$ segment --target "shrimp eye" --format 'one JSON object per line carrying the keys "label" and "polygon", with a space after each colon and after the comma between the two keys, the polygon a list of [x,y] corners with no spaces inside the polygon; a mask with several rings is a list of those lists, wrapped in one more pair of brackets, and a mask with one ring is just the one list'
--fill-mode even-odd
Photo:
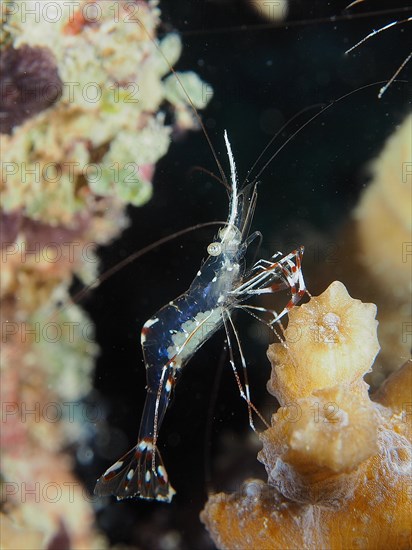
{"label": "shrimp eye", "polygon": [[213,242],[208,245],[207,250],[208,254],[212,256],[217,256],[221,254],[222,250],[222,248],[221,243],[217,242]]}

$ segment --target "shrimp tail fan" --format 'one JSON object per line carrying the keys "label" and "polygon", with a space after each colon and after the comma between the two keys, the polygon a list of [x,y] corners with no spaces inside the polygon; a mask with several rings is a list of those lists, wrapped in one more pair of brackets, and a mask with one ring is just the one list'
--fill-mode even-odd
{"label": "shrimp tail fan", "polygon": [[[175,492],[173,488],[169,483],[168,478],[160,453],[150,440],[142,439],[139,443],[115,463],[98,479],[93,493],[99,497],[112,495],[116,496],[118,500],[129,498],[140,498],[150,500],[157,500],[166,502],[170,502]],[[155,453],[155,460],[153,460],[153,453]]]}

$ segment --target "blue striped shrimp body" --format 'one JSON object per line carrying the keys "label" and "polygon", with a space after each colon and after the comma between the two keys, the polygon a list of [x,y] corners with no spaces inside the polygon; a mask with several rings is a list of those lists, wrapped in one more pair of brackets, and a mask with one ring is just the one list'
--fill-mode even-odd
{"label": "blue striped shrimp body", "polygon": [[[281,253],[276,253],[271,260],[260,260],[248,271],[245,264],[245,254],[250,243],[261,234],[256,232],[248,235],[257,199],[256,183],[250,183],[239,192],[235,165],[229,141],[225,132],[225,141],[230,164],[231,178],[229,216],[226,225],[220,229],[217,240],[207,247],[209,256],[200,268],[189,289],[177,298],[163,307],[143,325],[141,339],[147,378],[147,393],[136,446],[109,468],[96,482],[95,495],[115,495],[119,499],[137,497],[170,502],[175,492],[170,483],[157,446],[158,433],[171,398],[171,394],[181,371],[201,346],[221,327],[225,326],[231,362],[241,396],[248,404],[250,426],[254,429],[252,410],[259,414],[251,402],[246,370],[246,364],[231,317],[231,311],[237,307],[254,311],[264,311],[274,316],[267,325],[271,326],[281,318],[299,301],[306,291],[301,269],[302,247],[277,261],[272,260]],[[276,292],[288,288],[291,292],[291,299],[278,315],[275,311],[257,307],[241,305],[246,299],[257,295]],[[244,387],[241,382],[236,369],[229,334],[229,327],[233,329],[239,349],[244,375]],[[256,313],[252,313],[253,317],[259,318]]]}
{"label": "blue striped shrimp body", "polygon": [[209,256],[200,268],[189,289],[177,298],[163,307],[143,325],[141,339],[147,378],[147,394],[139,432],[137,445],[107,470],[96,483],[95,494],[100,496],[114,494],[118,499],[136,497],[170,501],[175,491],[171,486],[157,447],[158,433],[170,400],[172,390],[183,368],[198,350],[224,324],[223,311],[230,311],[242,298],[232,291],[243,283],[246,268],[244,258],[248,245],[257,234],[247,235],[256,200],[256,185],[249,184],[242,191],[238,191],[235,167],[229,142],[225,132],[225,139],[231,167],[231,183],[229,217],[226,225],[220,229],[218,239],[207,247]]}

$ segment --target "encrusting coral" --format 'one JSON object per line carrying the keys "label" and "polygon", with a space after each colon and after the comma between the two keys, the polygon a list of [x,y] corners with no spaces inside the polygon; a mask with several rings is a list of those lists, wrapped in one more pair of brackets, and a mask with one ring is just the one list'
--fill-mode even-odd
{"label": "encrusting coral", "polygon": [[[1,193],[2,197],[2,275],[1,280],[2,352],[1,356],[3,421],[0,442],[2,454],[2,548],[106,548],[108,542],[96,531],[91,499],[72,471],[74,459],[63,449],[87,438],[92,425],[81,401],[91,389],[91,377],[98,348],[93,339],[94,325],[79,306],[58,307],[67,302],[73,275],[90,284],[97,275],[96,248],[116,238],[127,224],[125,206],[145,204],[151,196],[155,163],[168,151],[172,129],[183,130],[197,126],[187,101],[161,52],[174,64],[182,53],[179,35],[167,34],[157,48],[152,39],[161,16],[156,1],[135,1],[97,2],[89,0],[43,3],[29,0],[25,2],[7,2],[1,13],[1,82],[2,97],[0,146],[2,157]],[[197,108],[204,107],[212,94],[196,75],[190,72],[179,75]],[[173,126],[167,125],[163,109],[173,116]]]}
{"label": "encrusting coral", "polygon": [[323,294],[292,310],[284,342],[271,345],[267,354],[273,367],[268,389],[281,405],[272,418],[271,427],[259,435],[264,447],[258,455],[268,474],[268,482],[248,480],[239,492],[233,495],[219,494],[210,496],[201,517],[217,546],[229,550],[249,548],[266,549],[365,549],[410,548],[412,541],[410,514],[412,503],[411,484],[412,450],[411,444],[412,365],[410,361],[388,379],[371,401],[363,377],[370,369],[378,351],[376,306],[351,298],[342,283],[334,281]]}
{"label": "encrusting coral", "polygon": [[[156,2],[138,2],[134,10],[131,2],[117,1],[115,11],[110,3],[84,0],[80,3],[73,0],[54,5],[54,17],[46,9],[35,15],[41,4],[25,5],[37,22],[30,25],[30,14],[22,15],[23,4],[10,2],[3,16],[6,35],[2,37],[2,88],[6,95],[1,119],[6,126],[0,136],[3,169],[1,187],[4,224],[11,239],[2,241],[8,255],[4,268],[2,296],[24,292],[25,273],[30,273],[31,284],[44,285],[47,278],[50,293],[57,282],[76,273],[86,284],[96,278],[95,248],[112,240],[128,223],[123,213],[126,204],[141,205],[150,200],[155,163],[168,151],[171,129],[165,122],[165,114],[159,111],[161,104],[167,102],[175,115],[174,123],[180,130],[196,126],[187,100],[170,71],[170,67],[148,36],[153,36],[161,15]],[[181,78],[196,107],[203,108],[212,94],[194,73],[181,74]],[[159,47],[174,64],[181,54],[181,41],[176,33],[165,35]],[[49,261],[47,245],[56,241],[62,257],[59,262]],[[12,256],[25,256],[18,270]],[[19,309],[30,310],[32,305],[20,300]],[[40,251],[36,258],[32,252],[34,239]],[[76,242],[76,249],[71,252],[66,244]]]}

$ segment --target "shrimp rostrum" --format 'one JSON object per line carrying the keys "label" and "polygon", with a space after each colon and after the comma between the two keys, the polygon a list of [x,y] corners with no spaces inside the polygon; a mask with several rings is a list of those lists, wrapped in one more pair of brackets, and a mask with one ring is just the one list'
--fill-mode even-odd
{"label": "shrimp rostrum", "polygon": [[279,314],[273,312],[269,325],[273,325],[297,303],[306,291],[301,269],[303,247],[274,262],[276,254],[269,260],[260,260],[250,269],[246,268],[245,254],[250,243],[259,236],[257,232],[249,235],[249,230],[257,198],[256,182],[249,183],[239,190],[234,160],[229,141],[225,131],[225,141],[229,159],[231,176],[229,214],[227,222],[219,231],[217,239],[206,248],[209,255],[200,268],[187,291],[163,307],[144,324],[141,333],[141,340],[147,379],[147,394],[140,426],[137,444],[105,472],[97,481],[94,493],[100,496],[114,495],[119,499],[136,497],[170,502],[175,492],[170,483],[157,444],[159,430],[171,398],[171,393],[182,370],[201,346],[222,326],[226,329],[231,363],[241,395],[248,404],[250,424],[254,429],[251,410],[256,410],[251,402],[246,373],[246,363],[241,352],[242,366],[244,370],[243,385],[236,370],[230,338],[230,328],[234,332],[240,350],[240,343],[231,318],[232,312],[250,297],[289,288],[292,298]]}

